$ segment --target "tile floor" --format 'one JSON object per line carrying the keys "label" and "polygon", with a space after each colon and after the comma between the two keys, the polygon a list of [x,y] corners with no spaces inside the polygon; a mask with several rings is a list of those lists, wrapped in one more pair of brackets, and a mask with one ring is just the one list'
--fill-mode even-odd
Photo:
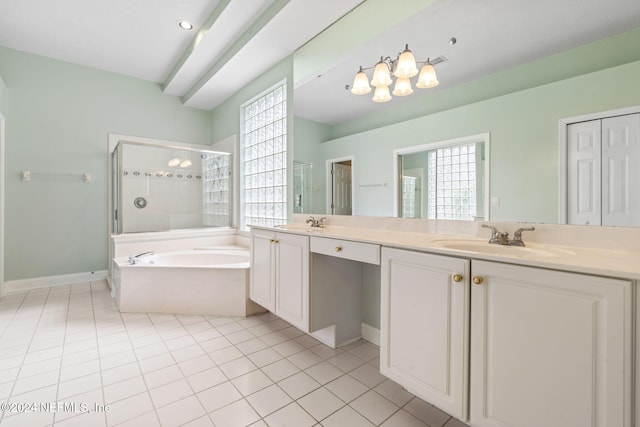
{"label": "tile floor", "polygon": [[2,405],[1,426],[113,426],[293,426],[356,427],[360,426],[411,427],[462,427],[466,425],[405,391],[395,383],[379,374],[379,348],[362,340],[344,349],[333,350],[269,313],[246,318],[155,314],[118,313],[105,281],[9,294],[0,301],[0,401]]}

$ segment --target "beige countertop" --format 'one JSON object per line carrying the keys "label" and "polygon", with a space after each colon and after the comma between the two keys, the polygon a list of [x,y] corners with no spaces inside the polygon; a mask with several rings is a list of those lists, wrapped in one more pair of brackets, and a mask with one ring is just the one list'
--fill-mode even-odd
{"label": "beige countertop", "polygon": [[302,222],[274,227],[254,227],[276,231],[282,231],[322,238],[330,238],[369,243],[390,247],[413,250],[445,255],[515,264],[604,276],[640,280],[640,251],[616,250],[588,247],[528,242],[526,232],[524,236],[526,247],[506,246],[488,243],[487,239],[469,235],[439,234],[420,231],[403,231],[334,225],[329,225],[323,228],[312,228]]}

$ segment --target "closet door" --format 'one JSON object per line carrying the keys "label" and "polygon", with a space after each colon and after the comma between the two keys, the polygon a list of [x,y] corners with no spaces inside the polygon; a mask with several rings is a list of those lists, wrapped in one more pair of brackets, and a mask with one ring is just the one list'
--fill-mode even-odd
{"label": "closet door", "polygon": [[602,224],[608,226],[640,226],[640,192],[636,190],[640,184],[640,113],[602,119]]}
{"label": "closet door", "polygon": [[567,144],[567,219],[569,224],[588,225],[601,225],[601,119],[567,125],[567,131],[568,139]]}

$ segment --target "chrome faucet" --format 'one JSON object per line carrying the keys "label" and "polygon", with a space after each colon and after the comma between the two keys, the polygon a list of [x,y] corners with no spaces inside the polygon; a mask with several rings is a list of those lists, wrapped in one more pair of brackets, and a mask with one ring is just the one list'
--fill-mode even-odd
{"label": "chrome faucet", "polygon": [[533,231],[536,229],[534,227],[522,228],[517,229],[514,233],[514,238],[510,241],[508,232],[502,232],[498,231],[496,227],[485,224],[481,224],[483,228],[489,228],[491,231],[491,235],[488,243],[495,244],[505,245],[518,246],[524,247],[525,245],[522,239],[522,231]]}
{"label": "chrome faucet", "polygon": [[526,228],[521,228],[517,229],[514,233],[514,237],[510,242],[509,244],[513,246],[525,246],[525,245],[522,239],[522,232],[525,231],[534,231],[536,227],[528,227]]}
{"label": "chrome faucet", "polygon": [[322,228],[325,226],[327,218],[325,217],[322,218],[318,220],[316,219],[312,216],[310,216],[306,221],[306,223],[310,225],[312,227],[318,228]]}
{"label": "chrome faucet", "polygon": [[488,243],[494,244],[507,245],[509,244],[509,236],[508,232],[500,232],[496,227],[485,224],[481,224],[483,228],[489,228],[491,231],[491,235]]}
{"label": "chrome faucet", "polygon": [[130,265],[136,265],[140,257],[147,255],[154,255],[154,252],[152,251],[147,251],[149,252],[144,252],[134,256],[135,255],[130,255],[128,259],[128,261]]}

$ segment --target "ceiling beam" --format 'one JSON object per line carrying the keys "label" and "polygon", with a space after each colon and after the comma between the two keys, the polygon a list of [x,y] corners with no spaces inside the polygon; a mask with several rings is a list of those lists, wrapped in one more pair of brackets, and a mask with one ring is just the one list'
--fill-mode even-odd
{"label": "ceiling beam", "polygon": [[263,28],[292,0],[275,0],[229,48],[221,56],[205,73],[187,92],[182,98],[182,102],[185,103],[192,97],[220,70]]}
{"label": "ceiling beam", "polygon": [[162,85],[162,89],[164,92],[195,51],[197,47],[204,38],[206,34],[213,26],[231,2],[231,0],[221,0],[207,20],[198,32],[194,39],[181,56]]}

